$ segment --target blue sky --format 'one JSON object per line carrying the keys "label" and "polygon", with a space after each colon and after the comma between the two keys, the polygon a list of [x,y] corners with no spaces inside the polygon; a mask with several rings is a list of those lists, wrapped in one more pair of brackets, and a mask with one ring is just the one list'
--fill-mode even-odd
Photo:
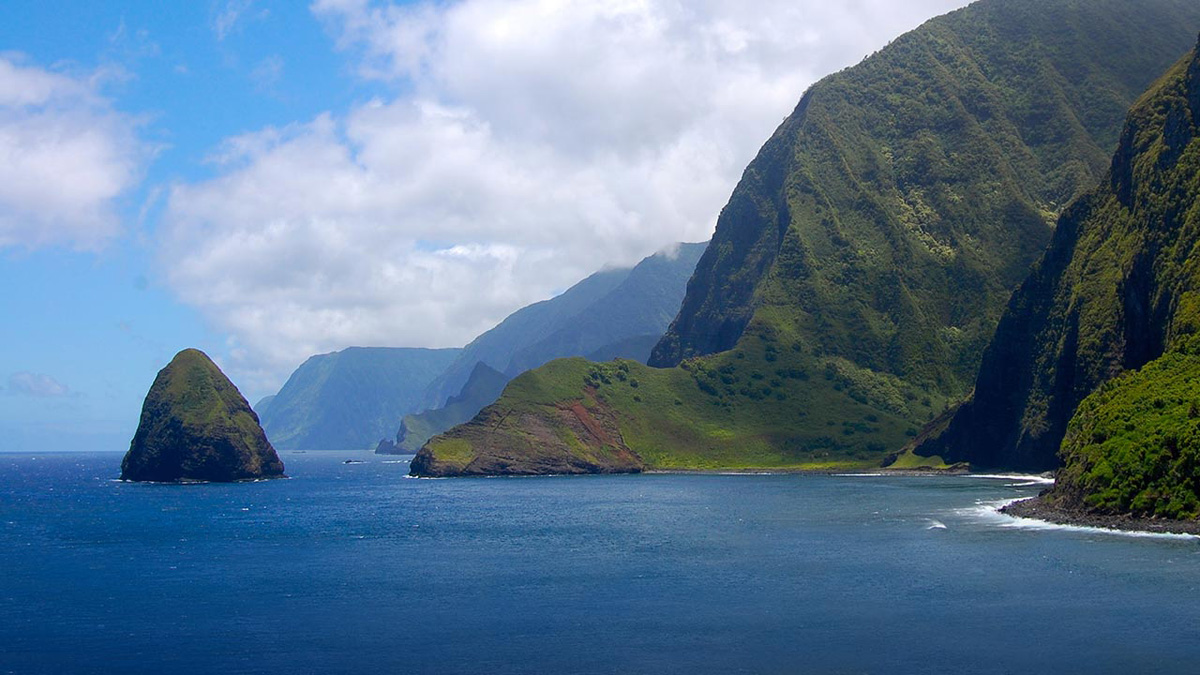
{"label": "blue sky", "polygon": [[[116,110],[135,117],[140,137],[153,148],[153,159],[141,167],[145,177],[116,204],[125,233],[100,251],[75,251],[69,246],[29,250],[19,246],[0,251],[0,286],[12,290],[0,297],[0,316],[9,317],[0,336],[0,450],[35,450],[62,437],[85,444],[98,435],[105,444],[127,442],[131,416],[157,370],[179,349],[195,344],[219,358],[226,356],[225,336],[194,309],[178,301],[154,274],[152,239],[156,220],[141,213],[161,210],[161,189],[172,182],[198,180],[214,173],[208,157],[228,136],[309,117],[375,95],[382,85],[348,76],[349,66],[333,49],[332,39],[303,4],[291,2],[255,3],[225,26],[218,23],[229,6],[212,3],[171,3],[171,12],[161,12],[157,3],[75,3],[68,12],[53,3],[8,3],[0,27],[0,50],[20,53],[26,62],[54,71],[106,79],[100,89]],[[69,394],[20,392],[9,379],[24,372],[47,376],[67,388]]]}
{"label": "blue sky", "polygon": [[71,4],[7,1],[0,30],[0,284],[0,451],[125,449],[153,375],[180,349],[194,346],[209,352],[252,400],[274,391],[306,356],[354,345],[459,346],[521,306],[547,297],[604,265],[630,264],[674,242],[704,240],[746,163],[813,80],[856,61],[928,18],[966,3],[961,0],[818,2],[763,0],[751,15],[740,2],[688,3],[562,0],[477,0],[417,4],[340,0],[305,3],[237,0],[172,3],[89,2]]}

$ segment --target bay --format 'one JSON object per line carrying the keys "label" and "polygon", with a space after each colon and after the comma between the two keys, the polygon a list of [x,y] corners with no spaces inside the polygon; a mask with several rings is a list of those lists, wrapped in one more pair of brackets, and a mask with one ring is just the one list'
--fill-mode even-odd
{"label": "bay", "polygon": [[988,505],[1037,493],[1043,485],[1014,478],[783,475],[664,475],[433,480],[408,479],[406,462],[360,453],[284,454],[289,480],[231,485],[164,486],[118,482],[120,453],[0,454],[0,673],[730,673],[1189,672],[1200,655],[1200,544],[1195,538],[1141,537],[1065,528],[1036,528],[995,514]]}

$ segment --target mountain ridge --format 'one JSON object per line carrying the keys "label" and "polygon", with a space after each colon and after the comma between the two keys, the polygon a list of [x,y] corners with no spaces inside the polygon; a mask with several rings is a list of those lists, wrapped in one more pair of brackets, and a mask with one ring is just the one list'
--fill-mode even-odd
{"label": "mountain ridge", "polygon": [[344,450],[373,448],[378,440],[393,435],[398,419],[418,409],[426,388],[461,352],[457,349],[433,349],[366,347],[351,347],[342,350],[310,357],[292,375],[261,412],[264,428],[276,447],[286,450]]}
{"label": "mountain ridge", "polygon": [[[630,448],[655,468],[876,466],[967,392],[1008,298],[1050,241],[1055,218],[1071,200],[1092,188],[1107,168],[1129,105],[1194,42],[1200,11],[1194,3],[1159,0],[1132,5],[1111,0],[1039,2],[983,0],[912,30],[867,60],[814,84],[748,168],[718,221],[717,232],[690,279],[682,310],[650,359],[660,370],[625,364],[636,393],[613,373],[570,362],[538,374],[542,386],[504,394],[488,416],[507,421],[492,430],[519,444],[523,430],[512,422],[542,411],[548,425],[568,401],[604,395]],[[526,411],[519,417],[496,415],[506,409]],[[437,437],[421,452],[438,453]]]}

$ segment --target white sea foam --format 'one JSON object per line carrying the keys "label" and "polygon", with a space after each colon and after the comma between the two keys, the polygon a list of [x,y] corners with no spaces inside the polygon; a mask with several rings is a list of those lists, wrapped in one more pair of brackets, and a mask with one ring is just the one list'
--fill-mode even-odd
{"label": "white sea foam", "polygon": [[889,474],[877,472],[873,473],[841,473],[833,474],[833,476],[838,477],[881,477],[888,476]]}
{"label": "white sea foam", "polygon": [[1054,483],[1054,478],[1037,474],[1014,474],[967,474],[966,477],[980,479],[1018,481],[1028,485],[1049,485]]}
{"label": "white sea foam", "polygon": [[947,529],[947,526],[942,522],[936,519],[929,519],[929,523],[925,529],[928,530],[940,530]]}
{"label": "white sea foam", "polygon": [[1200,535],[1158,532],[1121,530],[1091,526],[1061,524],[1043,520],[1020,517],[1002,513],[1001,509],[1012,504],[1030,499],[1030,497],[1015,498],[977,502],[975,506],[957,510],[961,515],[1003,528],[1048,531],[1073,532],[1127,537],[1178,540],[1200,540]]}

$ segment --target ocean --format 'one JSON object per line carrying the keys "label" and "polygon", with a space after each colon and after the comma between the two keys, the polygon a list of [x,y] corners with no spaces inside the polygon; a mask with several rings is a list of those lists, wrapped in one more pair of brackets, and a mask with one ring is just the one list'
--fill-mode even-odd
{"label": "ocean", "polygon": [[290,479],[246,484],[173,486],[118,483],[120,453],[0,454],[0,673],[867,673],[1196,672],[1200,646],[1200,539],[1139,536],[1022,523],[994,513],[995,503],[1036,494],[1044,485],[1018,478],[782,475],[667,475],[421,480],[407,478],[407,462],[363,453],[283,453]]}

